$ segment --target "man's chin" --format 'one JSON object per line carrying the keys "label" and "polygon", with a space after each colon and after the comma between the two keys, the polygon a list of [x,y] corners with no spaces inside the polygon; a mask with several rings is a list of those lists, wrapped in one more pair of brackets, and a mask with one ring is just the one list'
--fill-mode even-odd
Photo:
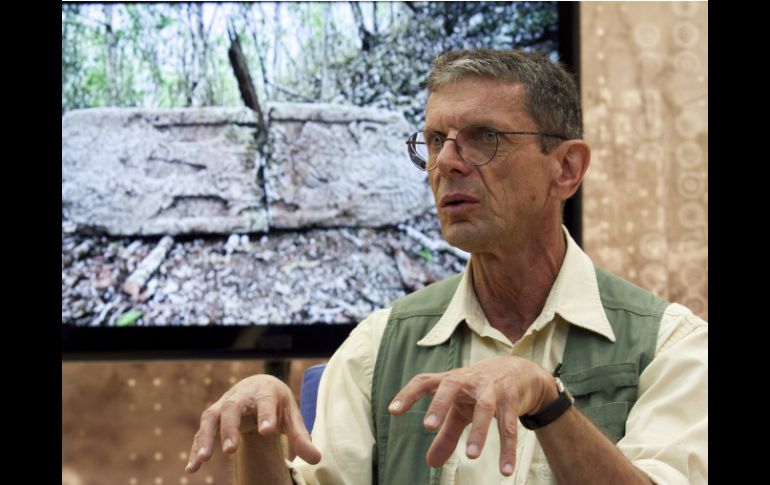
{"label": "man's chin", "polygon": [[442,226],[442,233],[446,242],[452,246],[467,252],[472,253],[477,250],[481,242],[478,232],[470,230],[467,228],[463,229],[456,227],[452,227],[445,231]]}

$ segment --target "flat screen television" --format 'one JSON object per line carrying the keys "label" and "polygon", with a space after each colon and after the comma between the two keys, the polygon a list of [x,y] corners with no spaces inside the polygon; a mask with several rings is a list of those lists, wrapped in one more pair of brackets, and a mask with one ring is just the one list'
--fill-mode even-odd
{"label": "flat screen television", "polygon": [[[578,73],[578,4],[574,2],[337,2],[319,3],[264,2],[253,4],[62,4],[62,350],[64,359],[214,358],[265,357],[328,357],[363,317],[399,297],[463,269],[469,255],[444,243],[423,174],[410,165],[403,135],[419,128],[426,96],[424,84],[432,58],[443,50],[480,47],[540,49]],[[580,243],[580,193],[565,206],[565,224]]]}

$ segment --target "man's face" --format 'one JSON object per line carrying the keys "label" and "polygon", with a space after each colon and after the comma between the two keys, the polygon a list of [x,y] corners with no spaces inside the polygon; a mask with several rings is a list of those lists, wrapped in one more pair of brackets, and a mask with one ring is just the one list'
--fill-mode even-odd
{"label": "man's face", "polygon": [[[492,161],[482,166],[470,166],[458,157],[454,141],[446,141],[438,156],[436,168],[428,173],[434,196],[443,235],[450,244],[470,252],[503,254],[536,241],[539,227],[554,222],[547,217],[559,203],[548,195],[556,159],[540,153],[540,138],[532,135],[500,135],[498,151]],[[468,77],[432,92],[427,102],[425,130],[441,133],[448,138],[455,138],[459,130],[472,125],[483,125],[498,131],[539,131],[535,122],[524,113],[522,102],[523,87],[496,80],[473,77]]]}

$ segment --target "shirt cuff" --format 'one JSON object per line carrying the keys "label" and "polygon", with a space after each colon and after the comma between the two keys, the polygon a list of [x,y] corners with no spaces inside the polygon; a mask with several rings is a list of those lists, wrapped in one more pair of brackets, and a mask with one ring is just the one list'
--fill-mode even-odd
{"label": "shirt cuff", "polygon": [[633,460],[632,463],[646,474],[657,485],[694,485],[707,484],[707,476],[705,481],[698,480],[694,477],[686,478],[679,470],[661,461],[652,459],[641,459],[639,460]]}
{"label": "shirt cuff", "polygon": [[286,465],[289,470],[292,480],[295,485],[307,485],[304,479],[297,468],[294,466],[293,461],[285,460]]}

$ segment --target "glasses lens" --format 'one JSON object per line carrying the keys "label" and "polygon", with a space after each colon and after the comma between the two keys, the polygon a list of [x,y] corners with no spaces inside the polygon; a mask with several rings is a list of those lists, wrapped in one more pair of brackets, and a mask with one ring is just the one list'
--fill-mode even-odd
{"label": "glasses lens", "polygon": [[457,143],[461,156],[466,163],[473,165],[482,165],[487,163],[492,160],[496,153],[498,145],[498,139],[497,132],[490,128],[481,126],[483,127],[467,127],[460,131],[457,136]]}
{"label": "glasses lens", "polygon": [[412,135],[407,142],[408,150],[410,158],[417,167],[422,170],[430,170],[435,168],[437,155],[440,151],[443,141],[440,136],[426,132],[419,132]]}

